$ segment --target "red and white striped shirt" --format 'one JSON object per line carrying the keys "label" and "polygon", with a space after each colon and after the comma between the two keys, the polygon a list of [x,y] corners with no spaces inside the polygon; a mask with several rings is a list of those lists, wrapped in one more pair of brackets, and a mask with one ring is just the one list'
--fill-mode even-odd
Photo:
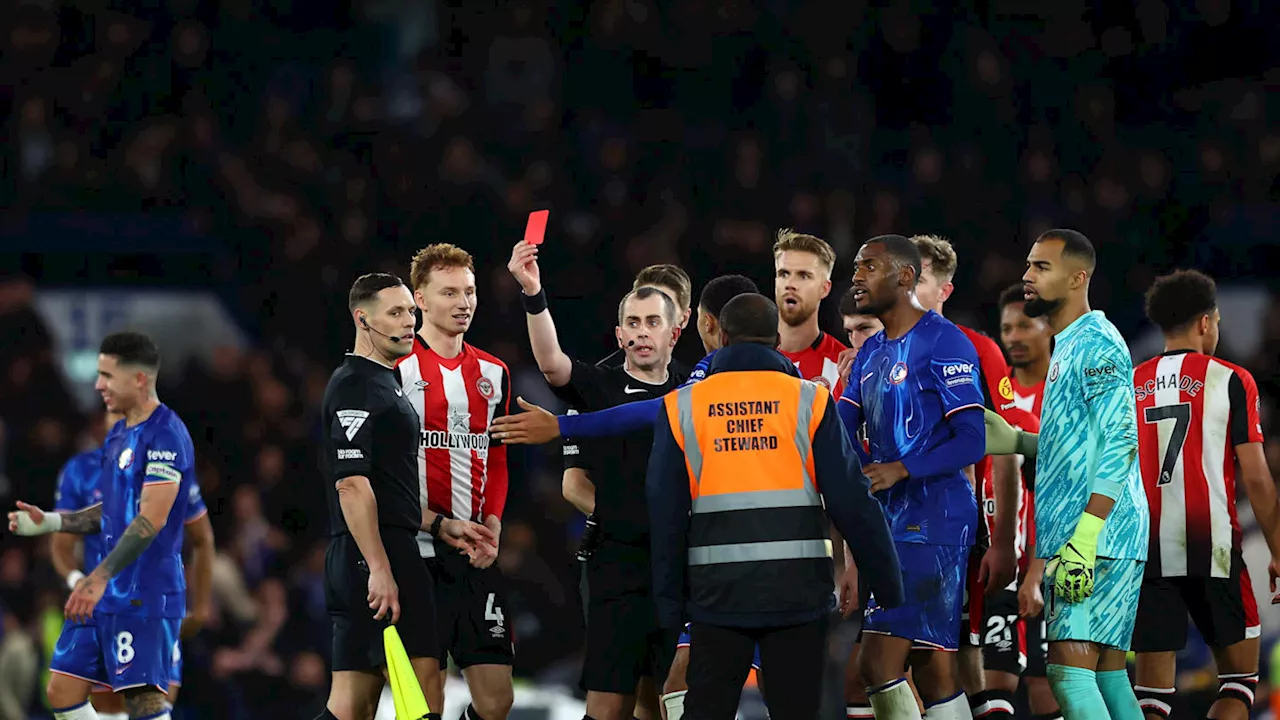
{"label": "red and white striped shirt", "polygon": [[1249,372],[1229,362],[1198,353],[1177,350],[1155,357],[1134,369],[1139,445],[1139,462],[1150,509],[1150,545],[1146,571],[1149,577],[1231,577],[1233,565],[1240,562],[1240,533],[1235,505],[1236,446],[1263,441],[1257,385]]}
{"label": "red and white striped shirt", "polygon": [[[494,356],[465,343],[460,354],[452,358],[443,358],[425,344],[420,336],[416,336],[413,352],[398,363],[402,390],[417,411],[423,423],[418,461],[422,505],[448,518],[481,522],[490,514],[502,519],[508,488],[507,448],[500,443],[490,447],[489,426],[497,411],[508,414],[510,391],[510,378],[507,365]],[[423,531],[418,537],[420,553],[425,557],[433,557],[435,553],[433,538]]]}
{"label": "red and white striped shirt", "polygon": [[838,356],[849,348],[829,333],[822,332],[809,347],[797,352],[779,351],[786,357],[793,362],[802,377],[830,389],[834,398],[838,399],[843,394],[843,381],[838,372]]}

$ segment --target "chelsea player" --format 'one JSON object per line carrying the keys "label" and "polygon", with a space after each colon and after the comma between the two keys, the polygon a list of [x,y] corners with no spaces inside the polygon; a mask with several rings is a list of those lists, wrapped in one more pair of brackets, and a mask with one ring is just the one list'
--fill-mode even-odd
{"label": "chelsea player", "polygon": [[[73,513],[45,512],[21,502],[9,518],[11,531],[21,535],[35,535],[58,531],[85,534],[100,532],[104,557],[89,574],[79,580],[64,608],[69,623],[93,622],[99,649],[95,667],[82,668],[76,675],[102,679],[115,691],[124,693],[128,716],[135,720],[170,720],[166,697],[176,653],[181,621],[186,611],[184,574],[181,555],[183,527],[194,477],[192,440],[184,423],[156,397],[156,379],[160,364],[158,349],[147,336],[132,332],[109,334],[100,347],[96,387],[109,411],[125,415],[110,431],[103,446],[102,504]],[[87,700],[73,707],[54,708],[55,720],[92,720],[98,717]]]}
{"label": "chelsea player", "polygon": [[1090,311],[1087,290],[1097,262],[1092,242],[1075,230],[1053,229],[1038,237],[1029,254],[1024,278],[1025,314],[1045,318],[1055,335],[1043,402],[1036,471],[1036,557],[1028,571],[1033,581],[1043,572],[1049,649],[1047,674],[1055,696],[1067,720],[1108,717],[1118,720],[1140,720],[1143,716],[1126,673],[1126,655],[1131,643],[1148,548],[1149,512],[1137,460],[1138,445],[1132,362],[1126,341],[1101,311]]}
{"label": "chelsea player", "polygon": [[880,608],[872,598],[867,607],[858,662],[877,719],[900,720],[921,718],[919,708],[902,672],[909,663],[929,719],[967,720],[972,714],[958,680],[956,663],[967,556],[974,541],[978,522],[975,494],[963,469],[979,461],[985,453],[983,414],[984,399],[979,380],[977,354],[972,344],[956,326],[933,311],[924,311],[914,295],[922,270],[921,252],[908,238],[898,235],[882,235],[867,241],[856,254],[853,290],[857,313],[877,316],[885,329],[868,339],[856,355],[838,410],[855,448],[864,453],[856,433],[865,421],[869,450],[863,469],[886,512],[901,561],[906,602],[892,609]]}
{"label": "chelsea player", "polygon": [[[86,677],[85,669],[100,667],[96,630],[92,620],[87,623],[65,622],[50,663],[51,678],[47,691],[50,707],[74,707],[82,702],[92,689],[92,704],[100,720],[127,720],[123,695],[112,693],[105,677]],[[194,481],[190,487],[184,541],[192,549],[192,561],[188,573],[190,608],[182,626],[183,639],[192,636],[207,620],[211,595],[211,581],[214,546],[213,530],[198,486]],[[61,513],[71,513],[90,509],[102,503],[101,479],[103,450],[100,446],[73,456],[60,471],[54,511]],[[84,575],[80,567],[95,568],[103,557],[101,533],[78,535],[66,532],[53,533],[51,559],[55,569],[72,590]],[[180,652],[175,654],[168,691],[169,703],[174,706],[182,681],[182,659]],[[125,416],[107,411],[104,415],[105,433]],[[82,562],[77,559],[77,543],[81,544]]]}

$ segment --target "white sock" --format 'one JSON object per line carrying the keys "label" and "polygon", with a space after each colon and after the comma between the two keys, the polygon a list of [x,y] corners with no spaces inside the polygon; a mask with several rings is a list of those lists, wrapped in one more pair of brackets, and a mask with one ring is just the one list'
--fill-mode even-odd
{"label": "white sock", "polygon": [[681,720],[684,710],[684,699],[687,691],[677,691],[668,694],[662,695],[661,699],[667,711],[667,720]]}
{"label": "white sock", "polygon": [[924,720],[972,720],[973,716],[968,700],[963,691],[961,691],[951,698],[926,707]]}
{"label": "white sock", "polygon": [[55,710],[53,713],[55,720],[100,720],[98,715],[88,700],[75,707],[63,710]]}
{"label": "white sock", "polygon": [[869,689],[868,697],[876,719],[881,720],[921,720],[918,704],[905,678],[901,678],[877,689]]}
{"label": "white sock", "polygon": [[129,717],[127,713],[98,713],[99,720],[129,720]]}

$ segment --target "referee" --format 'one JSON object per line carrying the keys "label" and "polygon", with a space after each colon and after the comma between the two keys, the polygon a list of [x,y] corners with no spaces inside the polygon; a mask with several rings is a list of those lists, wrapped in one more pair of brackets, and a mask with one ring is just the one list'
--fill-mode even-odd
{"label": "referee", "polygon": [[[593,443],[586,464],[595,487],[594,513],[599,523],[600,541],[586,564],[587,590],[587,638],[581,684],[586,693],[586,717],[595,720],[629,720],[645,712],[656,718],[660,712],[657,691],[669,671],[679,630],[665,633],[657,626],[649,568],[649,526],[644,497],[645,470],[652,445],[652,432],[647,430]],[[687,376],[670,368],[671,352],[679,333],[679,314],[673,299],[655,287],[643,286],[626,294],[619,306],[615,334],[624,359],[621,367],[603,367],[573,359],[562,350],[540,278],[536,247],[522,242],[514,247],[508,269],[521,285],[534,358],[558,398],[581,411],[599,410],[626,402],[658,398],[682,384]]]}
{"label": "referee", "polygon": [[[430,708],[443,708],[443,688],[440,670],[432,579],[419,556],[416,533],[425,528],[449,544],[469,552],[477,542],[494,543],[492,533],[483,526],[440,518],[422,509],[418,484],[417,456],[422,425],[419,417],[402,392],[395,362],[411,352],[415,319],[413,295],[397,276],[375,272],[358,277],[349,292],[349,310],[357,331],[353,350],[332,376],[324,394],[322,416],[329,423],[320,458],[330,509],[330,538],[326,556],[326,602],[333,628],[332,681],[327,705],[316,720],[366,720],[373,719],[384,682],[385,655],[381,636],[386,623],[395,623]],[[426,717],[439,720],[438,711]]]}

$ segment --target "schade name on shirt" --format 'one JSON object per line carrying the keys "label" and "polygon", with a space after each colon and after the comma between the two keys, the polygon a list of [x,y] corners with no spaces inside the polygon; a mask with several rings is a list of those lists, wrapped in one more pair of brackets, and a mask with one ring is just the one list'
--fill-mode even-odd
{"label": "schade name on shirt", "polygon": [[1175,389],[1187,393],[1194,398],[1204,387],[1203,382],[1194,378],[1176,373],[1169,374],[1155,377],[1136,387],[1136,400],[1140,402],[1160,390],[1171,390]]}

